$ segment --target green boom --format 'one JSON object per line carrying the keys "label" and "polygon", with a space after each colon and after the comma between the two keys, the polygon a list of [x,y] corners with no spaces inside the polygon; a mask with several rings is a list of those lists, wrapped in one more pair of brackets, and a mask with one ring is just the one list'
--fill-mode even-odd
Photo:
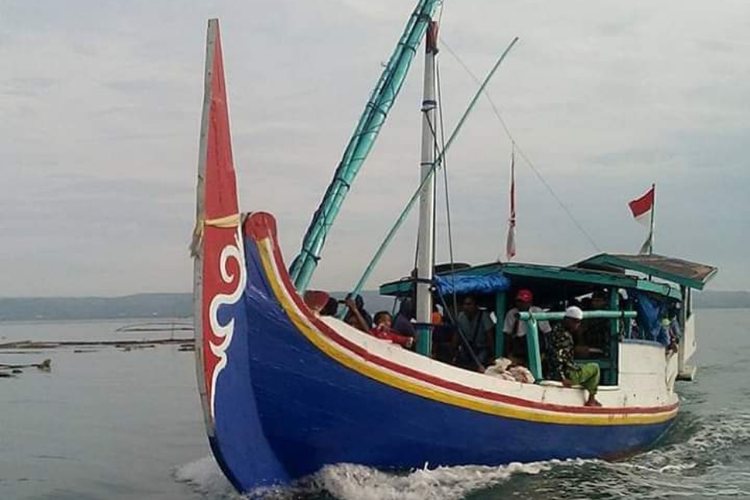
{"label": "green boom", "polygon": [[312,219],[304,238],[301,250],[291,265],[290,274],[298,291],[302,292],[306,289],[319,260],[327,234],[340,210],[342,205],[355,178],[373,146],[383,124],[402,86],[416,52],[425,34],[434,12],[441,0],[420,0],[407,23],[406,27],[375,88],[357,125],[334,175],[333,179]]}

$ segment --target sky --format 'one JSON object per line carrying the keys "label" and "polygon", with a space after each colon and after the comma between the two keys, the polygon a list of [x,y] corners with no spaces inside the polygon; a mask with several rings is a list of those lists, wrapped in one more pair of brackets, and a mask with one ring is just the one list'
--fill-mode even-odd
{"label": "sky", "polygon": [[[284,259],[291,262],[368,97],[416,0],[260,0],[226,1],[0,0],[0,296],[121,295],[144,292],[183,292],[192,289],[192,263],[187,250],[193,226],[207,18],[220,18],[235,157],[242,211],[266,210],[277,216]],[[461,61],[443,47],[439,60],[446,128],[451,131],[478,86],[463,66],[482,78],[515,35],[521,38],[487,89],[518,145],[593,242],[594,246],[524,161],[517,160],[518,261],[568,265],[600,252],[637,252],[647,231],[632,219],[626,203],[657,183],[656,251],[720,267],[711,289],[750,290],[750,272],[746,260],[750,239],[750,162],[747,148],[750,129],[750,3],[745,0],[680,0],[644,1],[445,0],[440,37]],[[351,288],[418,184],[422,63],[421,50],[398,99],[330,234],[312,287],[334,290]],[[494,261],[503,253],[508,213],[508,171],[512,145],[487,100],[482,99],[448,155],[447,164],[455,260],[474,264]],[[368,283],[367,289],[407,274],[413,263],[417,221],[412,215]],[[444,192],[438,191],[438,260],[448,260]]]}

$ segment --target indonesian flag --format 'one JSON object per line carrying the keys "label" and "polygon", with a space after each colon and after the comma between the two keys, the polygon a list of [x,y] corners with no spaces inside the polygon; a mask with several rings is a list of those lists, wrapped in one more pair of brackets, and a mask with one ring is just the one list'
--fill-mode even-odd
{"label": "indonesian flag", "polygon": [[516,243],[515,239],[516,219],[516,208],[515,185],[515,161],[514,148],[512,152],[510,175],[510,194],[509,198],[510,202],[510,211],[508,223],[508,230],[506,242],[506,258],[508,262],[516,255]]}
{"label": "indonesian flag", "polygon": [[655,186],[653,186],[642,196],[629,202],[629,207],[635,219],[639,222],[645,225],[650,225],[650,217],[654,206],[655,192]]}
{"label": "indonesian flag", "polygon": [[638,198],[629,202],[629,207],[635,219],[639,222],[650,227],[649,234],[646,240],[640,248],[639,253],[644,254],[649,254],[653,253],[654,241],[654,220],[653,215],[655,200],[655,183],[645,194]]}

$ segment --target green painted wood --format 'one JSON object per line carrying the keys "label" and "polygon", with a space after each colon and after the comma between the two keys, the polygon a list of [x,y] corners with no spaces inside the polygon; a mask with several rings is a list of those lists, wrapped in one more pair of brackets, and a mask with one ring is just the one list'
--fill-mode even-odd
{"label": "green painted wood", "polygon": [[[691,288],[702,290],[707,282],[711,280],[717,273],[717,269],[713,268],[713,271],[709,273],[701,280],[675,274],[655,266],[651,266],[630,260],[622,258],[612,254],[600,254],[579,263],[578,265],[610,267],[625,270],[629,270],[655,277]],[[668,260],[671,259],[676,262],[680,262],[684,265],[689,265],[711,267],[706,265],[663,256],[654,256]]]}
{"label": "green painted wood", "polygon": [[[589,284],[603,287],[632,289],[647,292],[681,301],[682,295],[679,289],[666,283],[657,283],[630,276],[617,276],[609,273],[531,264],[489,264],[455,272],[456,275],[467,276],[481,276],[496,273],[502,273],[511,278],[515,276],[548,280],[555,280]],[[381,295],[403,295],[411,293],[412,283],[407,280],[383,284],[380,288]]]}
{"label": "green painted wood", "polygon": [[504,356],[504,347],[505,341],[503,329],[503,325],[506,313],[506,292],[500,292],[495,295],[495,311],[497,322],[495,326],[495,357],[496,359]]}
{"label": "green painted wood", "polygon": [[417,353],[430,357],[432,353],[432,327],[428,326],[419,326],[416,330],[417,339],[416,348]]}
{"label": "green painted wood", "polygon": [[[530,318],[532,319],[526,319],[527,323],[527,342],[529,362],[529,369],[537,380],[542,380],[543,378],[538,329],[538,325],[536,319]],[[520,313],[524,315],[529,313]]]}
{"label": "green painted wood", "polygon": [[379,287],[379,291],[380,295],[391,296],[405,296],[410,294],[413,288],[412,282],[407,280],[402,281],[394,282],[384,284]]}
{"label": "green painted wood", "polygon": [[[533,332],[533,338],[528,338],[529,356],[529,368],[536,379],[542,379],[540,354],[538,336],[537,321],[560,321],[565,317],[565,312],[543,312],[539,313],[521,312],[518,317],[527,323],[529,330],[527,337],[531,337]],[[637,313],[630,311],[584,311],[584,319],[597,318],[603,318],[612,319],[614,324],[615,320],[621,318],[632,318],[636,317]],[[600,360],[581,360],[580,363],[595,362],[600,366],[601,373],[611,373],[617,371],[616,357],[606,361]],[[611,379],[601,381],[606,385],[616,385],[617,378]]]}
{"label": "green painted wood", "polygon": [[[484,276],[496,273],[502,273],[512,280],[514,276],[547,280],[554,280],[588,284],[612,289],[621,288],[646,292],[679,301],[683,301],[683,295],[678,287],[667,283],[660,283],[638,278],[634,276],[616,275],[611,273],[589,270],[532,264],[507,263],[503,264],[491,263],[457,271],[454,275],[467,276]],[[380,288],[380,294],[385,295],[406,295],[412,292],[412,283],[407,280],[383,284]]]}
{"label": "green painted wood", "polygon": [[[626,319],[625,324],[624,338],[628,339],[631,338],[632,334],[632,321]],[[626,312],[632,312],[633,310],[633,304],[631,300],[628,300],[627,304],[626,305]]]}
{"label": "green painted wood", "polygon": [[595,285],[611,287],[634,288],[637,283],[637,278],[620,276],[605,273],[569,268],[531,264],[504,264],[501,271],[509,277],[515,276],[519,276],[542,279],[548,279],[591,284]]}
{"label": "green painted wood", "polygon": [[[635,318],[638,314],[634,311],[583,311],[583,319],[596,318],[606,318],[610,319],[625,318]],[[565,312],[520,312],[519,316],[521,320],[527,321],[533,318],[538,321],[561,321],[565,316]]]}
{"label": "green painted wood", "polygon": [[682,295],[679,289],[666,283],[658,283],[646,280],[638,279],[635,288],[638,290],[656,294],[674,299],[678,301],[682,301]]}
{"label": "green painted wood", "polygon": [[[605,354],[612,364],[611,368],[601,372],[604,374],[603,381],[605,385],[618,385],[618,370],[619,362],[618,358],[619,350],[619,336],[618,319],[610,319],[610,331],[609,352]],[[610,311],[619,312],[619,292],[615,289],[611,289],[609,299],[609,307]],[[630,322],[626,318],[625,322]]]}

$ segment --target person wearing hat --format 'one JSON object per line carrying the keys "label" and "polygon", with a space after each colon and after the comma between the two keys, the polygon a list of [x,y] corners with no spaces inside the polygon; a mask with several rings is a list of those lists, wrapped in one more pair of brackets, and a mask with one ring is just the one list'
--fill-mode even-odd
{"label": "person wearing hat", "polygon": [[[503,330],[506,340],[506,352],[515,359],[520,362],[527,362],[528,358],[527,329],[526,322],[520,321],[519,316],[519,312],[543,312],[540,308],[533,306],[533,295],[531,291],[527,289],[522,289],[517,292],[515,299],[515,307],[509,310],[504,318]],[[538,330],[543,334],[549,334],[551,328],[548,322],[544,321],[538,321]]]}
{"label": "person wearing hat", "polygon": [[596,363],[589,363],[582,365],[577,365],[574,361],[574,354],[575,344],[572,337],[580,329],[583,318],[583,312],[577,305],[566,308],[564,319],[556,325],[549,337],[547,355],[550,371],[548,378],[561,381],[564,387],[571,387],[578,384],[588,391],[589,395],[584,406],[602,406],[595,397],[597,392],[600,378],[600,369]]}

